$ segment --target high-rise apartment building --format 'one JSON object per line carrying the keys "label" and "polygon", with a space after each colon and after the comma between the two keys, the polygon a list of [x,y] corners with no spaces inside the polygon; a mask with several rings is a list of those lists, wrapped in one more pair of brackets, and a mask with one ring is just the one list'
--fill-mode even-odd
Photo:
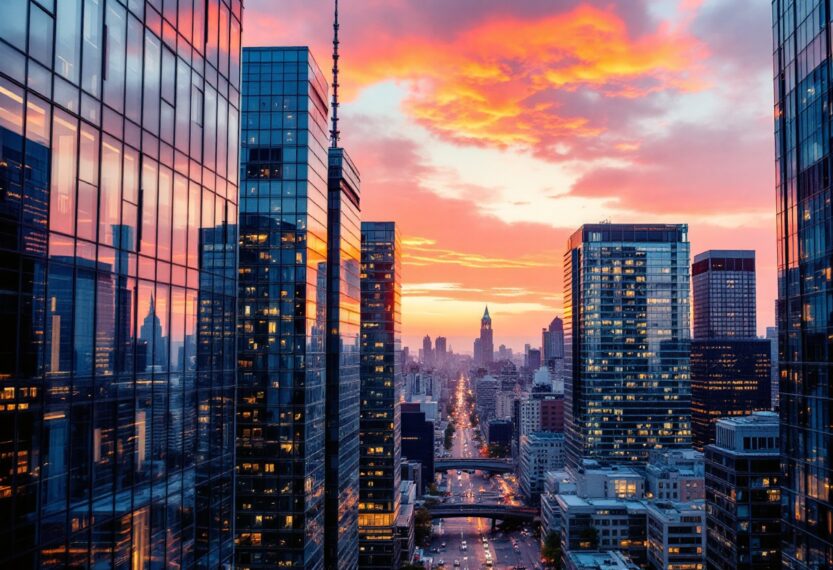
{"label": "high-rise apartment building", "polygon": [[326,425],[325,568],[355,569],[358,561],[359,443],[360,381],[361,224],[360,219],[360,175],[344,148],[331,147],[329,151],[328,212],[328,247],[327,270],[328,295]]}
{"label": "high-rise apartment building", "polygon": [[720,419],[717,423],[716,442],[705,447],[705,470],[707,526],[707,568],[711,570],[775,570],[781,568],[781,475],[778,416],[771,412],[759,412],[744,417]]}
{"label": "high-rise apartment building", "polygon": [[542,329],[542,355],[544,363],[548,365],[555,359],[564,359],[564,331],[563,320],[559,317],[555,317],[547,328]]}
{"label": "high-rise apartment building", "polygon": [[569,239],[565,262],[565,427],[568,465],[578,466],[584,457],[614,462],[646,462],[651,449],[682,447],[690,444],[689,311],[689,248],[687,226],[651,224],[605,224],[584,225]]}
{"label": "high-rise apartment building", "polygon": [[237,205],[241,3],[227,1],[161,10],[160,3],[0,1],[0,275],[0,374],[3,384],[0,412],[0,508],[3,513],[0,560],[8,568],[215,567],[232,563],[235,352]]}
{"label": "high-rise apartment building", "polygon": [[395,529],[400,507],[400,489],[401,433],[398,385],[401,332],[400,298],[401,294],[401,238],[395,222],[361,222],[361,354],[359,564],[360,568],[398,569],[400,562],[400,546]]}
{"label": "high-rise apartment building", "polygon": [[795,1],[773,0],[772,5],[775,109],[776,197],[778,249],[778,287],[777,320],[780,362],[780,404],[783,465],[786,477],[783,483],[783,565],[789,569],[816,569],[833,567],[833,452],[833,427],[828,412],[833,406],[833,395],[830,369],[833,358],[833,345],[829,340],[833,317],[826,300],[833,290],[831,278],[831,239],[826,229],[833,221],[833,213],[829,207],[831,153],[826,130],[829,125],[828,101],[831,91],[828,75],[830,64],[830,3],[824,0]]}
{"label": "high-rise apartment building", "polygon": [[695,255],[692,267],[693,313],[693,339],[721,338],[755,338],[757,334],[756,307],[756,281],[755,252],[750,250],[711,250]]}
{"label": "high-rise apartment building", "polygon": [[324,567],[325,426],[327,311],[328,116],[326,79],[307,48],[245,48],[243,64],[240,244],[239,261],[239,364],[237,411],[236,561],[239,568]]}

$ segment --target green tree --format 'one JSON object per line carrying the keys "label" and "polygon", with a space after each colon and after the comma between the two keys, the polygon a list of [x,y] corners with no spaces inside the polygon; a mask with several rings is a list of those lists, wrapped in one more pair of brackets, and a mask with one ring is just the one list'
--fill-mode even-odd
{"label": "green tree", "polygon": [[545,567],[558,570],[562,569],[561,560],[561,543],[560,536],[554,532],[550,532],[547,536],[542,547],[541,552],[542,560],[545,566]]}
{"label": "green tree", "polygon": [[430,539],[432,531],[431,517],[429,511],[425,508],[418,508],[415,513],[415,536],[417,544],[422,544],[429,539]]}
{"label": "green tree", "polygon": [[450,450],[452,446],[453,442],[453,437],[456,429],[453,423],[449,422],[445,430],[444,443],[446,450]]}

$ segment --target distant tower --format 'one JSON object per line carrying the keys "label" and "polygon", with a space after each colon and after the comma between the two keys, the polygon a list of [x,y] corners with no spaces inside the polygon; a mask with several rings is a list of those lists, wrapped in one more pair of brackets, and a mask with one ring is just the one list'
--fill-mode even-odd
{"label": "distant tower", "polygon": [[433,354],[432,341],[430,336],[426,335],[423,340],[423,363],[427,366],[433,365]]}
{"label": "distant tower", "polygon": [[488,306],[486,306],[481,322],[479,350],[480,354],[480,365],[485,366],[493,362],[494,358],[494,350],[492,324],[491,318],[489,313]]}

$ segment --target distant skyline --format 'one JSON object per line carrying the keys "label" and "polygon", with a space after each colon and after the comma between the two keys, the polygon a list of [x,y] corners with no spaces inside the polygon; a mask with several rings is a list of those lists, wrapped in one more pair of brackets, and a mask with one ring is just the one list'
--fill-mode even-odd
{"label": "distant skyline", "polygon": [[[756,249],[758,262],[758,334],[774,323],[775,274],[774,169],[772,131],[771,5],[753,0],[525,0],[485,3],[475,0],[370,0],[341,3],[341,138],[362,173],[362,210],[364,219],[397,220],[403,234],[403,345],[419,348],[423,335],[446,335],[456,352],[470,352],[484,305],[488,303],[495,325],[495,343],[521,350],[524,343],[539,344],[540,329],[562,312],[562,260],[567,236],[582,224],[601,221],[689,223],[692,255],[708,249]],[[282,0],[279,11],[271,0],[249,0],[244,13],[244,45],[310,45],[323,69],[330,66],[332,0]]]}

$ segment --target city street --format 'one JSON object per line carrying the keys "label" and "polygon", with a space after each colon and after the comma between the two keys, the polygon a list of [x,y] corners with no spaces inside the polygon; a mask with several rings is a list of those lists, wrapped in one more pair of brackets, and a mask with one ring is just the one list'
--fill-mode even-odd
{"label": "city street", "polygon": [[[475,569],[490,568],[506,569],[519,568],[540,568],[538,542],[525,528],[506,533],[498,530],[492,531],[491,519],[469,518],[453,518],[434,522],[434,531],[429,551],[437,568],[441,560],[445,568]],[[517,497],[517,484],[515,475],[491,475],[477,471],[471,473],[451,469],[444,481],[451,496],[447,498],[447,502],[464,503],[481,503],[522,504]],[[451,451],[452,457],[469,458],[477,457],[480,453],[469,418],[472,409],[466,400],[470,384],[465,376],[458,384],[456,399],[456,410],[457,426]],[[441,486],[442,491],[446,491],[446,486]]]}

